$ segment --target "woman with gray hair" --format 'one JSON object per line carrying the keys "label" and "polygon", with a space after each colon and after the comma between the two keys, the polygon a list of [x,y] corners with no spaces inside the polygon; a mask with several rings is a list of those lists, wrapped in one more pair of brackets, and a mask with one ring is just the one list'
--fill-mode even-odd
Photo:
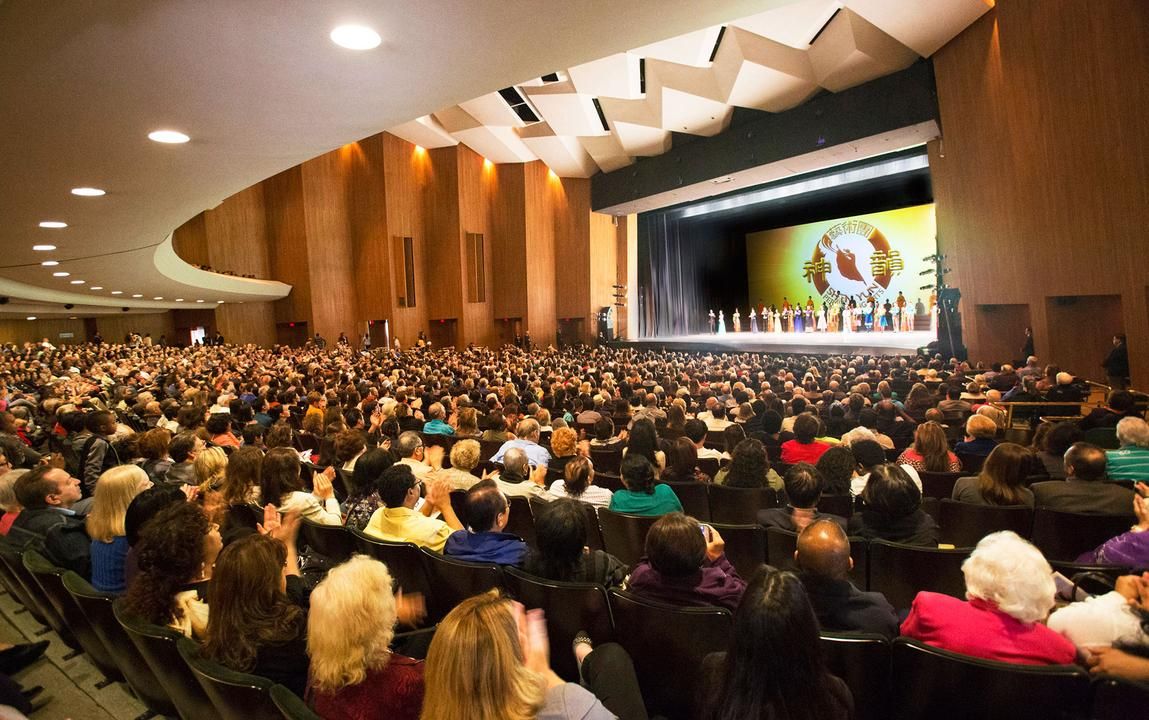
{"label": "woman with gray hair", "polygon": [[1125,417],[1116,424],[1116,434],[1120,449],[1106,451],[1108,480],[1128,481],[1149,480],[1149,423],[1138,417]]}
{"label": "woman with gray hair", "polygon": [[1069,640],[1042,624],[1053,607],[1056,590],[1050,566],[1038,549],[1011,531],[991,533],[982,539],[962,566],[966,589],[966,601],[938,593],[921,591],[913,602],[910,614],[901,626],[901,634],[945,650],[996,661],[1032,665],[1072,664],[1077,650]]}

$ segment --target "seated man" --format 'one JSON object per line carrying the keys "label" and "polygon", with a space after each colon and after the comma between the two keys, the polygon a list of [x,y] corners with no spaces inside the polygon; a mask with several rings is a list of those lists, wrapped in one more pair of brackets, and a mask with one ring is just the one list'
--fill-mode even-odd
{"label": "seated man", "polygon": [[594,423],[594,431],[595,437],[589,441],[591,446],[606,449],[621,449],[623,438],[614,434],[614,425],[612,420],[607,417],[602,417]]}
{"label": "seated man", "polygon": [[1116,450],[1106,451],[1108,479],[1113,480],[1130,481],[1149,480],[1149,423],[1142,419],[1133,417],[1127,417],[1120,420],[1115,428],[1120,447]]}
{"label": "seated man", "polygon": [[952,422],[962,420],[971,413],[971,404],[961,399],[962,392],[962,388],[956,384],[947,385],[946,394],[946,399],[939,402],[936,408],[941,411],[945,419]]}
{"label": "seated man", "polygon": [[[442,552],[447,540],[453,531],[463,529],[451,505],[449,485],[441,480],[431,485],[420,511],[414,509],[420,499],[424,482],[416,478],[408,465],[397,464],[385,470],[378,482],[378,491],[384,506],[375,511],[364,531],[367,535],[389,542],[411,542],[437,552]],[[437,509],[441,514],[442,519],[429,517]]]}
{"label": "seated man", "polygon": [[1034,483],[1030,488],[1034,494],[1035,506],[1070,512],[1121,515],[1132,515],[1133,489],[1126,484],[1106,482],[1106,455],[1104,450],[1089,443],[1079,442],[1073,444],[1065,454],[1064,461],[1067,479]]}
{"label": "seated man", "polygon": [[973,456],[987,456],[999,444],[995,438],[997,430],[997,425],[992,418],[981,415],[972,415],[966,422],[966,435],[965,440],[956,444],[954,449],[955,453]]}
{"label": "seated man", "polygon": [[441,465],[443,451],[442,447],[434,446],[430,449],[426,448],[419,433],[412,431],[405,431],[400,434],[393,446],[393,450],[400,458],[397,464],[408,466],[413,475],[421,481],[426,481],[435,469],[437,464]]}
{"label": "seated man", "polygon": [[168,453],[173,462],[164,477],[165,484],[176,486],[187,484],[192,485],[198,485],[194,469],[194,461],[196,456],[206,448],[206,443],[192,431],[177,433],[172,439],[168,448]]}
{"label": "seated man", "polygon": [[826,630],[844,632],[874,632],[893,638],[899,634],[899,624],[894,608],[880,592],[860,592],[847,577],[853,566],[849,541],[846,534],[835,520],[819,519],[808,526],[798,537],[795,559],[799,576],[806,588],[820,626]]}
{"label": "seated man", "polygon": [[516,426],[516,438],[505,442],[490,460],[496,463],[504,463],[504,455],[513,448],[521,449],[528,457],[531,464],[537,467],[549,465],[551,458],[549,451],[539,444],[540,432],[540,426],[536,420],[529,418],[520,421]]}
{"label": "seated man", "polygon": [[456,431],[446,421],[446,412],[444,407],[441,403],[437,402],[430,405],[428,409],[428,417],[431,419],[423,425],[422,432],[425,434],[448,435],[454,435]]}
{"label": "seated man", "polygon": [[510,448],[503,458],[504,469],[491,474],[490,479],[495,480],[501,492],[509,497],[520,497],[533,498],[548,501],[556,498],[545,489],[547,466],[540,465],[532,469],[527,455],[521,448]]}
{"label": "seated man", "polygon": [[17,500],[23,509],[13,522],[7,536],[7,543],[18,549],[41,546],[51,530],[57,526],[66,524],[82,526],[82,519],[70,508],[82,498],[80,480],[70,475],[64,470],[42,465],[26,473],[17,480],[13,489]]}
{"label": "seated man", "polygon": [[508,500],[500,491],[495,481],[488,479],[481,481],[469,489],[466,494],[465,511],[469,529],[459,530],[450,535],[445,546],[444,553],[457,559],[472,562],[494,563],[502,565],[519,565],[526,551],[526,544],[521,538],[503,531],[509,521],[510,507]]}
{"label": "seated man", "polygon": [[772,508],[760,510],[758,514],[758,524],[767,527],[775,527],[794,532],[799,532],[815,521],[824,519],[836,522],[844,529],[846,525],[846,519],[835,515],[820,513],[817,509],[817,504],[823,493],[825,483],[822,475],[812,464],[800,463],[789,468],[785,473],[784,482],[788,505],[783,508]]}
{"label": "seated man", "polygon": [[719,460],[723,458],[730,458],[728,455],[717,449],[705,447],[705,443],[708,433],[708,429],[704,421],[696,419],[691,419],[686,421],[684,428],[684,435],[691,441],[695,448],[699,459],[714,459]]}

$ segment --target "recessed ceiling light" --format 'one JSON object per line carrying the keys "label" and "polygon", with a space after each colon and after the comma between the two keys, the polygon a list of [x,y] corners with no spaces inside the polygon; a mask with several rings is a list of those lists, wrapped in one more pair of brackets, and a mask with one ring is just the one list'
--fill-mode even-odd
{"label": "recessed ceiling light", "polygon": [[102,189],[91,187],[78,187],[71,189],[71,193],[74,195],[86,197],[97,197],[105,195],[107,192]]}
{"label": "recessed ceiling light", "polygon": [[223,300],[219,300],[218,299],[217,304],[223,304],[226,302]]}
{"label": "recessed ceiling light", "polygon": [[105,289],[101,286],[92,286],[91,285],[90,290],[97,291]]}
{"label": "recessed ceiling light", "polygon": [[69,316],[70,321],[71,320],[75,320],[78,319],[77,316]]}
{"label": "recessed ceiling light", "polygon": [[186,143],[191,139],[187,134],[173,130],[157,130],[148,134],[148,138],[156,142],[168,144],[179,144]]}
{"label": "recessed ceiling light", "polygon": [[50,267],[59,265],[59,262],[54,260],[48,260],[43,262],[42,260],[41,265],[46,267]]}
{"label": "recessed ceiling light", "polygon": [[154,299],[152,300],[160,301],[164,299],[162,296],[157,296],[152,298]]}
{"label": "recessed ceiling light", "polygon": [[70,284],[77,285],[85,284],[86,281],[81,279],[76,279],[71,281],[70,280]]}
{"label": "recessed ceiling light", "polygon": [[26,320],[33,321],[37,319],[37,317],[35,316],[27,316]]}
{"label": "recessed ceiling light", "polygon": [[55,245],[45,244],[39,244],[32,247],[33,251],[53,251],[57,249]]}
{"label": "recessed ceiling light", "polygon": [[178,302],[182,302],[185,300],[182,298],[176,298],[175,301]]}
{"label": "recessed ceiling light", "polygon": [[202,299],[198,299],[197,298],[196,303],[203,303],[206,302]]}
{"label": "recessed ceiling light", "polygon": [[144,296],[141,294],[134,294],[133,293],[132,298],[141,298]]}
{"label": "recessed ceiling light", "polygon": [[118,290],[116,291],[111,291],[110,295],[119,295],[123,294],[123,292]]}
{"label": "recessed ceiling light", "polygon": [[39,227],[43,228],[52,229],[59,229],[67,227],[67,223],[60,221],[43,221],[39,223]]}
{"label": "recessed ceiling light", "polygon": [[70,272],[61,271],[56,272],[52,273],[54,277],[66,277],[70,276]]}
{"label": "recessed ceiling light", "polygon": [[381,37],[377,32],[365,26],[359,25],[342,25],[333,29],[330,34],[331,40],[336,44],[347,49],[358,50],[370,50],[381,44]]}

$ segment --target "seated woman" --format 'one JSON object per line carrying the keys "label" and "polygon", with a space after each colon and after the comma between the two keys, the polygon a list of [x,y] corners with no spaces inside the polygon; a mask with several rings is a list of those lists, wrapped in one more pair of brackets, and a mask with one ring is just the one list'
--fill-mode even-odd
{"label": "seated woman", "polygon": [[[246,535],[230,543],[219,555],[208,592],[209,614],[202,649],[206,656],[236,671],[258,675],[284,685],[302,698],[306,690],[309,664],[306,648],[306,615],[300,604],[303,594],[293,539],[287,544],[269,535],[255,533]],[[284,527],[289,534],[298,530],[298,520],[285,520]]]}
{"label": "seated woman", "polygon": [[847,720],[854,716],[853,697],[844,682],[829,672],[819,651],[819,626],[805,589],[796,575],[763,566],[751,580],[735,613],[734,624],[727,652],[710,654],[702,661],[701,720],[737,720],[753,718],[801,717],[822,720]]}
{"label": "seated woman", "polygon": [[823,494],[824,480],[817,468],[807,463],[800,463],[788,469],[784,478],[785,491],[788,503],[786,507],[763,509],[758,512],[758,524],[768,528],[775,527],[799,533],[816,520],[827,519],[835,521],[845,530],[847,522],[846,518],[817,511],[817,505]]}
{"label": "seated woman", "polygon": [[564,471],[565,477],[552,483],[549,490],[552,495],[561,498],[569,498],[598,507],[610,507],[613,494],[609,489],[594,485],[594,470],[591,461],[584,457],[577,457],[567,464]]}
{"label": "seated woman", "polygon": [[967,601],[934,592],[920,592],[914,600],[909,615],[901,626],[901,634],[945,650],[996,661],[1031,665],[1072,664],[1077,652],[1072,642],[1043,624],[1054,604],[1056,591],[1051,568],[1039,550],[1009,530],[989,534],[980,541],[962,567],[965,580]]}
{"label": "seated woman", "polygon": [[991,418],[984,415],[975,414],[970,416],[966,423],[966,435],[964,441],[957,443],[955,447],[955,452],[973,456],[987,456],[997,444],[995,437],[997,430],[997,423]]}
{"label": "seated woman", "polygon": [[663,440],[673,441],[683,437],[685,432],[686,413],[679,405],[671,404],[666,410],[666,424],[659,434]]}
{"label": "seated woman", "polygon": [[125,519],[129,505],[136,496],[152,486],[152,482],[140,467],[133,465],[121,465],[104,472],[97,481],[91,509],[85,520],[87,534],[90,538],[91,581],[94,588],[102,592],[119,593],[125,589],[125,562],[129,549],[125,526]]}
{"label": "seated woman", "polygon": [[267,453],[262,463],[260,493],[261,501],[276,505],[281,513],[296,512],[303,518],[325,525],[341,525],[342,521],[338,502],[334,496],[331,480],[334,476],[334,468],[330,467],[322,473],[315,473],[313,477],[314,489],[311,493],[304,491],[300,475],[301,465],[298,453],[289,448],[274,448]]}
{"label": "seated woman", "polygon": [[950,452],[944,429],[936,422],[924,422],[915,429],[913,444],[901,453],[897,460],[898,464],[912,466],[916,471],[937,472],[958,472],[962,469],[960,462],[954,453]]}
{"label": "seated woman", "polygon": [[461,407],[458,412],[455,433],[456,438],[478,438],[483,434],[479,431],[477,422],[478,420],[476,409],[472,407]]}
{"label": "seated woman", "polygon": [[[9,470],[0,476],[0,508],[5,512],[0,519],[0,536],[6,536],[16,518],[23,509],[15,495],[14,486],[17,479],[29,471],[22,469],[18,470]],[[0,459],[3,459],[3,464],[8,462],[0,452]]]}
{"label": "seated woman", "polygon": [[162,509],[142,528],[139,541],[135,547],[138,571],[128,586],[122,601],[127,612],[153,624],[172,627],[189,637],[203,635],[207,623],[208,608],[204,598],[222,543],[217,525],[210,523],[202,508],[195,503],[178,502]]}
{"label": "seated woman", "polygon": [[568,428],[561,428],[553,431],[551,441],[551,460],[548,466],[548,475],[559,478],[563,477],[563,472],[568,462],[576,458],[578,450],[578,435],[575,430]]}
{"label": "seated woman", "polygon": [[497,410],[493,410],[487,414],[484,429],[480,439],[483,441],[495,441],[504,442],[515,438],[508,430],[507,432],[506,421],[501,411]]}
{"label": "seated woman", "polygon": [[1149,572],[1141,575],[1127,575],[1118,578],[1112,591],[1071,604],[1054,611],[1049,617],[1047,624],[1050,629],[1060,633],[1070,640],[1088,660],[1099,648],[1116,648],[1128,650],[1149,660]]}
{"label": "seated woman", "polygon": [[892,464],[881,464],[872,468],[861,496],[864,504],[863,510],[852,515],[848,523],[848,533],[870,539],[879,539],[913,545],[937,547],[939,529],[935,520],[921,509],[922,493],[910,476],[900,466]]}
{"label": "seated woman", "polygon": [[1067,450],[1075,443],[1084,441],[1084,433],[1074,422],[1063,422],[1053,425],[1045,434],[1043,443],[1036,455],[1043,467],[1046,475],[1051,479],[1067,479],[1064,464],[1064,456]]}
{"label": "seated woman", "polygon": [[418,603],[392,593],[393,580],[384,563],[357,554],[348,561],[332,569],[310,595],[307,629],[307,650],[310,657],[310,685],[312,705],[319,715],[329,720],[359,720],[367,718],[385,718],[397,720],[417,720],[423,704],[423,662],[391,652],[390,648],[398,621],[415,619]]}
{"label": "seated woman", "polygon": [[746,585],[724,554],[724,539],[715,529],[679,512],[673,512],[658,519],[648,531],[645,543],[645,556],[634,568],[628,580],[626,589],[638,595],[659,601],[677,605],[716,605],[735,610]]}
{"label": "seated woman", "polygon": [[138,448],[143,461],[140,465],[154,483],[160,483],[165,481],[167,472],[173,463],[168,451],[173,434],[167,429],[157,427],[142,433],[139,437]]}
{"label": "seated woman", "polygon": [[711,477],[697,468],[698,456],[697,450],[692,442],[684,437],[678,437],[672,444],[667,456],[667,466],[661,475],[661,481],[666,482],[690,482],[711,483]]}
{"label": "seated woman", "polygon": [[758,440],[751,438],[741,441],[733,450],[731,462],[716,474],[714,482],[731,487],[750,488],[758,488],[769,487],[776,490],[782,489],[782,479],[770,466],[764,445]]}
{"label": "seated woman", "polygon": [[625,488],[612,493],[609,509],[615,512],[647,516],[662,515],[669,512],[682,511],[682,505],[670,486],[663,484],[655,484],[655,468],[644,456],[636,454],[623,459],[621,466],[621,480]]}
{"label": "seated woman", "polygon": [[816,440],[820,430],[820,421],[813,415],[804,413],[795,418],[794,429],[795,438],[781,444],[781,461],[787,464],[795,464],[801,462],[816,463],[822,453],[831,448],[830,444]]}
{"label": "seated woman", "polygon": [[534,519],[537,539],[537,549],[530,549],[521,566],[525,572],[547,579],[568,582],[594,583],[609,587],[621,586],[629,569],[615,557],[601,550],[589,550],[586,546],[585,510],[577,501],[570,499],[557,499],[538,508]]}
{"label": "seated woman", "polygon": [[626,446],[622,451],[622,456],[625,460],[629,456],[642,456],[657,468],[657,472],[661,473],[666,467],[666,459],[665,454],[659,447],[656,428],[654,422],[644,417],[635,421],[630,429]]}
{"label": "seated woman", "polygon": [[438,626],[428,652],[425,669],[425,689],[421,720],[530,720],[534,718],[577,718],[581,720],[605,720],[616,717],[626,720],[645,720],[646,716],[632,663],[622,648],[613,642],[594,649],[588,642],[577,642],[576,657],[580,658],[580,672],[584,686],[565,682],[550,669],[545,617],[541,610],[524,611],[522,607],[492,591],[466,599],[451,611]]}
{"label": "seated woman", "polygon": [[1026,448],[1013,443],[1002,443],[995,447],[988,456],[978,476],[958,478],[951,495],[953,499],[962,502],[985,505],[1034,507],[1034,494],[1025,484],[1032,456]]}
{"label": "seated woman", "polygon": [[461,490],[466,491],[481,479],[470,472],[480,463],[481,447],[478,441],[473,439],[457,440],[452,446],[449,454],[450,468],[436,468],[430,476],[436,480],[445,480],[452,490]]}
{"label": "seated woman", "polygon": [[354,470],[350,473],[348,495],[343,505],[346,517],[345,527],[363,530],[376,510],[383,505],[377,487],[377,483],[383,472],[394,463],[390,452],[381,448],[375,448],[362,454],[356,462]]}
{"label": "seated woman", "polygon": [[857,462],[850,447],[840,445],[831,448],[820,457],[816,466],[825,481],[824,493],[831,495],[843,495],[850,494],[850,482],[856,470]]}

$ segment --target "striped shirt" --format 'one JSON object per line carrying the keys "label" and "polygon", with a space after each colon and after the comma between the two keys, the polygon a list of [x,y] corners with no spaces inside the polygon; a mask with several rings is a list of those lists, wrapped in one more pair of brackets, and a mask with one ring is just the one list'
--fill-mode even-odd
{"label": "striped shirt", "polygon": [[1149,480],[1149,448],[1130,445],[1116,450],[1107,451],[1107,475],[1110,480]]}

